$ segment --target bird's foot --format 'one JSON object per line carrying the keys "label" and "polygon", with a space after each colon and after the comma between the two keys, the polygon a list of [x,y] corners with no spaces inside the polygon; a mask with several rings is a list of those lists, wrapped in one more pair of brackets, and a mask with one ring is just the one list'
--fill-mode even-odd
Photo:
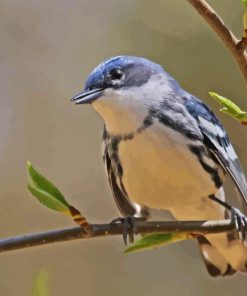
{"label": "bird's foot", "polygon": [[146,219],[141,217],[127,216],[118,218],[112,220],[111,224],[113,225],[116,224],[123,224],[123,239],[126,246],[127,244],[127,239],[129,235],[129,241],[130,243],[134,242],[134,236],[136,232],[135,226],[135,222],[140,221],[145,221]]}
{"label": "bird's foot", "polygon": [[239,239],[243,242],[247,242],[247,218],[239,209],[232,207],[231,210],[231,218],[235,224],[235,226],[239,236]]}
{"label": "bird's foot", "polygon": [[208,197],[227,209],[231,214],[231,219],[235,225],[235,227],[237,231],[239,239],[247,244],[247,217],[238,209],[233,207],[224,201],[223,201],[219,199],[214,195],[212,195]]}

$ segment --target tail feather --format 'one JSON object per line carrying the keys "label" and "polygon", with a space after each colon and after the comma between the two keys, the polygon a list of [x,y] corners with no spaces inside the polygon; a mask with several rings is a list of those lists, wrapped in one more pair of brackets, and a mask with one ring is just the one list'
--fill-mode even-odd
{"label": "tail feather", "polygon": [[230,276],[236,273],[236,271],[218,251],[214,246],[212,246],[210,242],[203,236],[199,236],[197,239],[200,246],[201,253],[204,260],[205,265],[209,274],[213,277],[222,276]]}
{"label": "tail feather", "polygon": [[235,270],[242,272],[247,273],[247,246],[232,234],[220,233],[218,234],[210,234],[206,236],[207,238],[210,242],[213,247],[223,256]]}
{"label": "tail feather", "polygon": [[[245,273],[247,273],[247,248],[246,244],[239,240],[237,233],[233,232],[227,232],[229,233],[210,234],[206,236],[209,243],[227,260],[230,266],[227,271],[227,275],[232,274],[232,273],[231,269]],[[225,218],[229,220],[230,216],[229,213],[225,210]]]}
{"label": "tail feather", "polygon": [[[203,258],[207,269],[210,275],[214,277],[219,276],[224,276],[233,275],[237,271],[247,273],[247,244],[239,240],[238,235],[234,232],[227,233],[223,233],[207,234],[198,238],[198,240]],[[210,198],[203,198],[198,206],[188,210],[173,208],[171,210],[176,219],[181,220],[221,220],[228,216],[226,216],[225,208],[218,204]],[[225,201],[223,188],[220,188],[218,192],[214,195],[219,199]]]}

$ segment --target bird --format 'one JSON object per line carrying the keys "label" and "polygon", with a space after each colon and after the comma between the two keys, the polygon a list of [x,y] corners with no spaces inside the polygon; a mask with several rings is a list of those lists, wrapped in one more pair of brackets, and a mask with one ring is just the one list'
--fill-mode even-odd
{"label": "bird", "polygon": [[[184,90],[176,80],[164,70],[162,66],[145,58],[121,55],[105,60],[94,69],[86,80],[84,89],[74,96],[71,100],[76,104],[90,104],[99,114],[102,118],[104,123],[102,142],[102,149],[103,159],[111,188],[116,203],[123,217],[149,218],[152,209],[169,211],[178,220],[215,220],[229,218],[229,213],[221,204],[226,205],[223,185],[227,174],[231,177],[245,205],[247,200],[247,183],[239,160],[235,151],[223,126],[208,106],[196,97]],[[235,209],[231,214],[235,215],[242,235],[242,241],[235,232],[227,233],[207,234],[197,238],[200,251],[208,272],[212,277],[233,275],[237,272],[247,272],[247,245],[245,244],[247,219],[239,210]]]}

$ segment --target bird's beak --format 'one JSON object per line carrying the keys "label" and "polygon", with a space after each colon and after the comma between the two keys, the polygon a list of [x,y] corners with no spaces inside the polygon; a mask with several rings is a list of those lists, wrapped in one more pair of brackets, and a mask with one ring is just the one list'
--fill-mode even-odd
{"label": "bird's beak", "polygon": [[102,89],[95,89],[88,91],[83,91],[74,96],[71,100],[73,102],[75,102],[75,104],[89,104],[93,102],[95,100],[101,96],[102,96],[103,92],[104,89],[100,88]]}

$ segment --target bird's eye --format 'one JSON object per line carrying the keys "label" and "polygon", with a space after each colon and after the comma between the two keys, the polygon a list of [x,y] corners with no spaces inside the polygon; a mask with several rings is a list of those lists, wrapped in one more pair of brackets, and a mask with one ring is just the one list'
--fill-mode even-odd
{"label": "bird's eye", "polygon": [[124,73],[122,69],[118,68],[115,68],[111,70],[108,75],[112,82],[117,82],[121,80],[122,80],[123,76],[124,78]]}

